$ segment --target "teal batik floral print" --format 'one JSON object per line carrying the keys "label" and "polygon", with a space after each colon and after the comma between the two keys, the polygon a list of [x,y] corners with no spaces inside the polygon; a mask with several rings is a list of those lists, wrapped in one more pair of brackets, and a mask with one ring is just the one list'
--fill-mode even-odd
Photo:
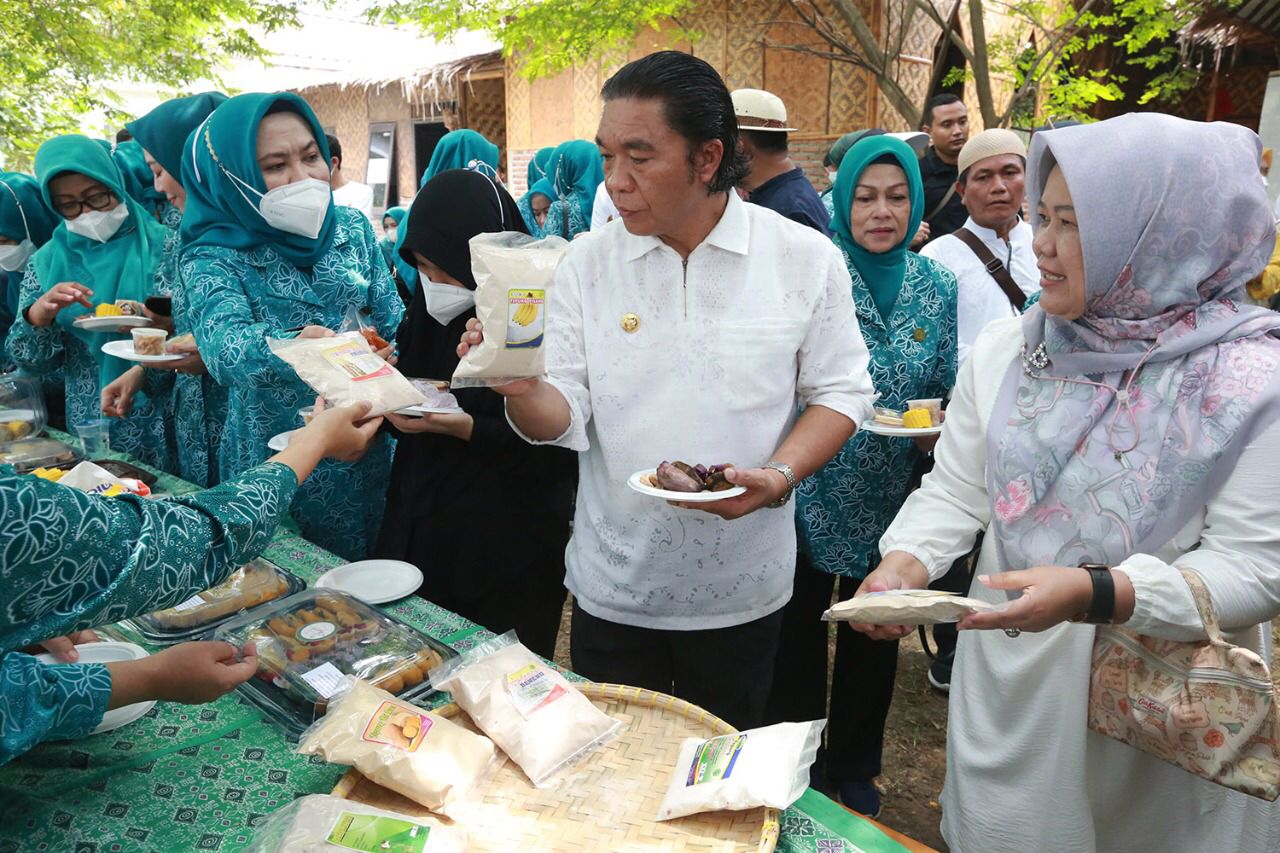
{"label": "teal batik floral print", "polygon": [[[797,519],[799,547],[809,554],[814,567],[832,574],[861,578],[878,560],[878,542],[903,503],[919,451],[910,439],[883,437],[860,431],[816,474],[802,482],[797,491]],[[956,371],[956,325],[957,283],[951,271],[914,253],[907,253],[905,281],[887,320],[882,319],[860,274],[846,253],[846,260],[853,282],[853,293],[858,321],[871,357],[870,369],[880,406],[902,409],[910,399],[946,398],[954,384]]]}
{"label": "teal batik floral print", "polygon": [[[19,301],[19,313],[10,331],[7,346],[11,359],[18,367],[42,378],[59,369],[63,372],[66,403],[66,419],[69,431],[74,432],[75,425],[103,418],[101,410],[100,367],[83,341],[57,323],[45,328],[33,327],[25,318],[25,312],[53,284],[41,281],[33,262],[27,266]],[[164,401],[151,399],[144,394],[136,397],[129,417],[111,420],[110,448],[165,471],[173,470],[174,461],[171,443],[166,433]],[[100,339],[98,346],[121,336],[105,333],[94,337]]]}
{"label": "teal batik floral print", "polygon": [[571,199],[559,199],[551,203],[545,223],[541,229],[544,236],[558,236],[571,241],[578,234],[590,231],[590,221],[584,218],[577,204]]}
{"label": "teal batik floral print", "polygon": [[[296,267],[268,244],[246,251],[217,246],[192,246],[184,250],[179,271],[198,345],[212,378],[228,389],[228,408],[220,449],[220,469],[224,479],[258,464],[271,453],[266,444],[274,435],[301,427],[297,409],[314,403],[315,395],[287,364],[271,353],[265,339],[284,336],[310,324],[338,330],[349,308],[370,308],[370,320],[384,338],[393,340],[404,310],[367,219],[353,208],[337,207],[334,243],[309,270]],[[354,463],[322,462],[300,491],[291,510],[305,537],[348,559],[363,559],[379,530],[391,460],[390,438],[380,435],[361,462]]]}
{"label": "teal batik floral print", "polygon": [[0,615],[0,764],[46,739],[80,737],[100,723],[111,689],[110,676],[102,665],[44,666],[16,650],[50,637],[170,607],[224,580],[236,568],[265,550],[297,489],[296,474],[283,464],[269,464],[255,468],[234,481],[190,496],[151,500],[133,497],[103,498],[0,467],[0,586],[5,592]]}
{"label": "teal batik floral print", "polygon": [[[167,426],[176,457],[171,472],[186,481],[205,487],[215,485],[220,481],[219,448],[227,411],[227,390],[207,373],[198,375],[174,372],[170,370],[147,369],[143,389],[149,398],[163,400]],[[157,272],[157,292],[171,296],[175,336],[194,332],[186,290],[180,281],[178,266],[182,240],[176,228],[165,242],[163,258]]]}

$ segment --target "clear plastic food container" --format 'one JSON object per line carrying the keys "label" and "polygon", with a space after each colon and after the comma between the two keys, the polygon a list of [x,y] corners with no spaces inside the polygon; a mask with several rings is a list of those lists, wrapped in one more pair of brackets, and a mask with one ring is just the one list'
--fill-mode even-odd
{"label": "clear plastic food container", "polygon": [[0,465],[12,465],[18,473],[28,473],[39,468],[49,468],[62,466],[79,461],[81,456],[75,449],[59,441],[49,438],[27,438],[0,444]]}
{"label": "clear plastic food container", "polygon": [[238,569],[224,582],[173,607],[132,619],[137,631],[153,643],[167,644],[188,640],[239,614],[302,590],[306,586],[301,579],[263,559],[256,559]]}
{"label": "clear plastic food container", "polygon": [[221,625],[212,636],[239,646],[252,641],[259,657],[258,675],[239,688],[252,702],[267,711],[294,737],[324,713],[329,699],[345,675],[354,675],[406,700],[431,692],[428,670],[457,654],[444,644],[346,594],[327,590],[306,590],[261,607]]}
{"label": "clear plastic food container", "polygon": [[12,372],[0,375],[0,444],[11,442],[40,434],[46,426],[47,415],[40,383],[36,378],[22,372]]}

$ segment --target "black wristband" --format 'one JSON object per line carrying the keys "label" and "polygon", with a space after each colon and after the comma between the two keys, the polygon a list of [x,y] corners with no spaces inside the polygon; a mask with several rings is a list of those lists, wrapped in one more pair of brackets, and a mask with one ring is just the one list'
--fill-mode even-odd
{"label": "black wristband", "polygon": [[1081,621],[1091,624],[1113,624],[1115,609],[1115,586],[1110,567],[1098,564],[1084,563],[1079,566],[1088,572],[1092,583],[1092,599],[1088,610]]}

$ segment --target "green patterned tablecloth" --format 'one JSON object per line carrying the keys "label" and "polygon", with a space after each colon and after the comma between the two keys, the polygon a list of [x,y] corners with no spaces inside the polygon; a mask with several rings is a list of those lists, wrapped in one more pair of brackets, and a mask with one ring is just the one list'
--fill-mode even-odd
{"label": "green patterned tablecloth", "polygon": [[[245,847],[262,817],[308,793],[328,793],[346,769],[296,754],[280,728],[234,693],[201,707],[159,702],[146,716],[124,728],[76,742],[45,744],[0,769],[0,853],[38,851],[173,853],[203,850],[236,851]],[[812,790],[783,816],[779,851],[794,853],[859,851],[883,853],[905,849]],[[467,620],[413,595],[383,609],[461,651],[491,634]],[[321,573],[343,561],[299,537],[294,530],[281,528],[265,556],[311,584]],[[163,474],[157,488],[172,495],[194,491],[191,485]],[[118,629],[130,639],[149,647],[141,638]]]}

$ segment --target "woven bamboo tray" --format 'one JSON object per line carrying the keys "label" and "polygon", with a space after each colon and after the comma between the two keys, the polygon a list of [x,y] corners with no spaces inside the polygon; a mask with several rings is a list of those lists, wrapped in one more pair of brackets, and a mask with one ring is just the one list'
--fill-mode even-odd
{"label": "woven bamboo tray", "polygon": [[[779,837],[779,815],[776,809],[708,813],[664,822],[654,820],[675,766],[681,740],[688,737],[708,738],[737,731],[732,726],[692,704],[661,693],[613,684],[580,683],[575,686],[607,713],[625,722],[618,738],[569,771],[554,789],[535,789],[515,763],[508,760],[484,788],[483,801],[465,821],[474,850],[582,853],[638,853],[652,851],[689,853],[772,853]],[[429,814],[420,805],[372,782],[352,768],[336,785],[331,794],[410,815]],[[453,703],[434,711],[476,731],[469,718]]]}

